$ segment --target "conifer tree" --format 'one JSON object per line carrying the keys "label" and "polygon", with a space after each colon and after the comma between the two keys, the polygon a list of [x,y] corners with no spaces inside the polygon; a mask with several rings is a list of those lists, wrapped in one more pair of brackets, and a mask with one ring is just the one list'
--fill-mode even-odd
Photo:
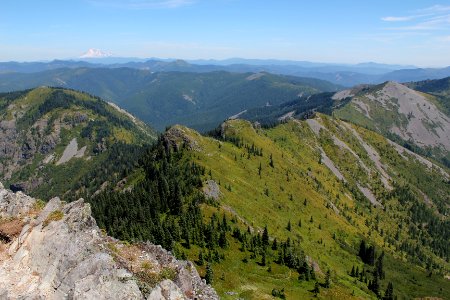
{"label": "conifer tree", "polygon": [[224,231],[228,231],[229,229],[226,216],[224,213],[222,221],[222,228]]}
{"label": "conifer tree", "polygon": [[383,265],[384,251],[383,251],[378,258],[376,264],[376,272],[377,272],[380,279],[384,279],[385,277],[384,271],[383,269]]}
{"label": "conifer tree", "polygon": [[269,236],[268,232],[267,225],[266,225],[263,232],[262,239],[262,243],[263,247],[267,247],[269,244]]}
{"label": "conifer tree", "polygon": [[304,262],[303,267],[303,271],[305,275],[305,280],[308,281],[309,281],[310,277],[310,271],[311,271],[308,263],[306,262]]}
{"label": "conifer tree", "polygon": [[220,247],[224,249],[225,248],[228,246],[228,243],[226,235],[226,231],[222,230],[221,230],[219,235],[219,239],[218,243]]}
{"label": "conifer tree", "polygon": [[203,253],[204,252],[200,251],[198,257],[198,259],[197,263],[199,266],[203,266],[204,262]]}
{"label": "conifer tree", "polygon": [[325,281],[325,285],[324,283],[325,288],[330,288],[331,284],[331,272],[329,268],[326,274]]}
{"label": "conifer tree", "polygon": [[312,280],[316,280],[316,276],[314,268],[315,267],[311,267],[311,272],[310,270],[311,275],[311,278]]}
{"label": "conifer tree", "polygon": [[278,249],[277,240],[276,238],[275,238],[272,243],[272,250],[277,250]]}
{"label": "conifer tree", "polygon": [[316,280],[315,285],[313,291],[314,294],[317,298],[317,296],[320,292],[319,284]]}
{"label": "conifer tree", "polygon": [[264,250],[262,253],[261,261],[261,265],[264,266],[266,265],[266,253]]}
{"label": "conifer tree", "polygon": [[367,250],[366,255],[366,261],[369,265],[373,266],[375,263],[375,246],[371,245]]}
{"label": "conifer tree", "polygon": [[384,295],[383,299],[386,300],[394,300],[395,296],[394,298],[393,286],[392,282],[389,282]]}
{"label": "conifer tree", "polygon": [[375,271],[374,277],[370,285],[369,284],[369,289],[373,291],[378,298],[380,295],[380,288],[378,275]]}
{"label": "conifer tree", "polygon": [[366,244],[364,240],[361,240],[360,246],[359,249],[358,256],[364,261],[365,261],[366,255]]}
{"label": "conifer tree", "polygon": [[206,267],[206,271],[205,280],[207,284],[212,284],[213,280],[213,270],[210,263],[208,263]]}

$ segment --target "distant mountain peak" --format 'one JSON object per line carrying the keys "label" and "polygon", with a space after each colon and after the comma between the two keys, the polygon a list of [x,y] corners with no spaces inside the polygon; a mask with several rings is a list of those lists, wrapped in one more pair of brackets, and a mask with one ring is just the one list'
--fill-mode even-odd
{"label": "distant mountain peak", "polygon": [[108,52],[105,52],[99,49],[96,49],[92,48],[90,49],[78,58],[101,58],[112,57],[112,53]]}

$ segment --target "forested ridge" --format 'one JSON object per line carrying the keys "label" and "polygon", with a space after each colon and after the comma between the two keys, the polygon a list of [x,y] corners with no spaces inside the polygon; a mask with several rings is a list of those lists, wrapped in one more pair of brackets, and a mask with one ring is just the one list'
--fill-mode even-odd
{"label": "forested ridge", "polygon": [[[107,181],[112,185],[123,178],[124,169],[131,168],[137,153],[143,150],[142,145],[153,143],[156,136],[153,130],[140,121],[95,96],[68,89],[58,88],[40,87],[36,89],[0,94],[0,158],[3,164],[0,168],[0,179],[5,185],[17,190],[22,190],[33,196],[45,199],[64,195],[65,198],[72,200],[82,197],[87,198],[98,190],[103,183]],[[74,153],[67,159],[59,161],[70,148]]]}
{"label": "forested ridge", "polygon": [[[322,229],[322,221],[305,216],[297,221],[286,220],[285,230],[288,237],[270,232],[267,226],[261,229],[244,222],[235,215],[220,209],[220,205],[216,200],[206,197],[202,191],[204,179],[213,178],[210,170],[197,163],[196,154],[184,143],[176,147],[162,134],[156,144],[143,148],[135,148],[134,154],[119,156],[119,160],[129,158],[128,163],[122,170],[115,163],[117,178],[128,178],[125,185],[107,189],[90,198],[93,213],[100,227],[105,229],[110,235],[129,242],[149,241],[170,250],[180,258],[193,260],[206,280],[211,283],[226,282],[224,267],[235,262],[251,268],[265,269],[268,274],[275,274],[286,268],[295,274],[297,281],[314,286],[309,291],[311,295],[317,295],[335,286],[336,270],[330,267],[317,273],[319,268],[303,245],[304,237],[293,234],[297,229],[315,227]],[[414,262],[427,268],[431,274],[440,268],[423,249],[429,249],[440,257],[448,260],[448,222],[437,218],[435,213],[419,201],[408,185],[396,185],[391,192],[385,194],[383,203],[400,202],[405,215],[398,217],[401,222],[398,232],[382,232],[381,219],[368,216],[365,224],[386,238],[389,244],[397,245]],[[354,256],[359,257],[359,264],[347,270],[348,275],[358,281],[359,288],[365,287],[373,296],[385,299],[396,299],[396,285],[391,282],[392,274],[384,267],[386,255],[382,247],[376,247],[370,238],[361,237],[359,244],[341,246]],[[268,160],[267,167],[260,164],[256,172],[261,179],[261,170],[275,167],[278,162],[262,148],[236,135],[222,136],[219,129],[209,133],[222,143],[229,143],[244,151],[239,160]],[[281,298],[287,298],[283,285],[273,285],[272,295]],[[367,202],[359,192],[354,191],[362,206],[354,212],[359,214],[366,210]],[[233,192],[234,186],[219,181],[219,185],[229,192]],[[91,175],[98,181],[94,185],[101,184],[102,174]],[[338,243],[346,243],[336,234],[332,237]],[[325,243],[319,235],[317,243],[323,248]],[[305,208],[310,206],[306,198],[302,203]],[[345,209],[343,214],[346,218],[350,215]],[[404,224],[409,224],[405,236]],[[387,261],[393,261],[390,253]],[[265,192],[269,197],[269,188]],[[348,222],[355,222],[350,217]]]}
{"label": "forested ridge", "polygon": [[147,240],[154,243],[163,245],[167,249],[172,249],[174,241],[180,241],[183,236],[186,244],[190,242],[189,236],[195,237],[199,235],[197,231],[201,229],[201,223],[202,217],[199,208],[199,204],[205,202],[205,198],[198,188],[202,185],[200,177],[204,173],[204,169],[194,163],[184,159],[183,150],[175,151],[161,138],[159,142],[145,151],[139,160],[139,167],[143,172],[143,178],[130,190],[122,192],[106,191],[91,200],[94,215],[100,227],[106,228],[108,233],[121,239],[131,241],[138,241]]}

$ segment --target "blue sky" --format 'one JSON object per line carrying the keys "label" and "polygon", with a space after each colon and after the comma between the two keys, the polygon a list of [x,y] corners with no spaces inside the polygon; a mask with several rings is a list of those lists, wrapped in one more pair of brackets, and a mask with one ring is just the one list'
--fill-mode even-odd
{"label": "blue sky", "polygon": [[41,0],[1,0],[0,5],[0,61],[16,60],[20,61],[74,58],[79,56],[89,48],[96,48],[112,53],[116,56],[142,57],[181,58],[187,59],[208,58],[222,59],[231,57],[288,59],[325,62],[354,63],[372,61],[385,63],[410,64],[421,66],[450,66],[450,1],[347,0],[343,1],[319,0],[314,1],[292,0]]}

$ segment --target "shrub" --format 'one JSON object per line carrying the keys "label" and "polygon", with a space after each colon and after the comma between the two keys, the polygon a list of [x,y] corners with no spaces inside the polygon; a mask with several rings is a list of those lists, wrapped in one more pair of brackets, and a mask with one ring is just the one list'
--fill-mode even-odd
{"label": "shrub", "polygon": [[49,223],[53,221],[57,221],[61,220],[64,216],[64,214],[63,212],[59,210],[56,210],[51,212],[43,223],[43,227],[46,227]]}

